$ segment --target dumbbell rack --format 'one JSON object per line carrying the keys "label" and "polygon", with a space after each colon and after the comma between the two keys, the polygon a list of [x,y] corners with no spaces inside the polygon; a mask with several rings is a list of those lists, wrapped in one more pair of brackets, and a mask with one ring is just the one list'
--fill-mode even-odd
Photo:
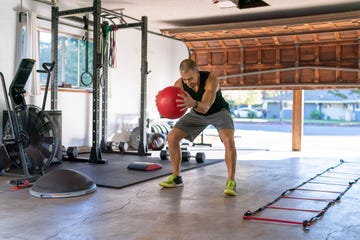
{"label": "dumbbell rack", "polygon": [[[137,147],[138,147],[140,138],[140,130],[138,126],[131,130],[130,139],[128,142],[121,142],[117,143],[109,141],[107,142],[102,142],[101,147],[102,152],[107,153],[119,153],[125,155],[139,155]],[[171,126],[166,123],[160,122],[152,122],[151,124],[149,119],[147,119],[146,130],[147,140],[147,144],[149,147],[151,142],[157,138],[161,138],[163,144],[150,149],[155,151],[163,149],[166,142],[166,135],[171,131]],[[151,152],[146,151],[142,156],[150,156]]]}
{"label": "dumbbell rack", "polygon": [[[359,181],[360,177],[352,178],[347,176],[358,176],[360,175],[357,171],[353,169],[355,173],[341,171],[337,172],[333,170],[340,167],[345,164],[351,164],[360,166],[360,162],[346,162],[341,159],[339,164],[335,166],[331,167],[316,175],[308,180],[293,188],[288,189],[285,191],[278,197],[274,200],[252,212],[253,211],[248,211],[244,214],[243,219],[278,223],[298,225],[302,225],[305,230],[309,230],[310,226],[323,217],[326,211],[333,205],[337,202],[339,202],[341,198],[353,185]],[[289,220],[272,218],[266,217],[256,217],[256,215],[268,209],[286,211],[304,212],[317,213],[317,214],[302,222]],[[280,203],[279,202],[284,199],[292,200],[311,201],[315,201],[328,202],[323,209],[316,210],[312,209],[302,209],[290,207],[283,207],[279,204],[278,206],[272,206],[276,203]],[[307,192],[316,192],[323,193],[338,194],[337,198],[321,198],[305,197],[301,197],[291,196],[295,192],[300,192],[298,191]],[[315,184],[319,186],[326,185],[344,187],[344,191],[331,191],[324,189],[320,189],[304,188],[305,185],[311,185]],[[346,184],[342,183],[328,183],[314,180],[320,178],[327,178],[325,177],[335,179],[345,179],[350,181]],[[330,176],[322,176],[326,173],[334,174]],[[345,175],[349,178],[344,178]]]}

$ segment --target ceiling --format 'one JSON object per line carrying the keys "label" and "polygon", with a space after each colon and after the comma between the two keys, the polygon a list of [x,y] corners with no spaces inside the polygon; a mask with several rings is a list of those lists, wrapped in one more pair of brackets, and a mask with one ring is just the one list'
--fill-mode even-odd
{"label": "ceiling", "polygon": [[[213,0],[153,0],[149,1],[141,0],[102,0],[102,7],[109,9],[118,9],[123,8],[123,14],[139,19],[143,16],[147,16],[149,23],[148,25],[150,30],[157,31],[161,29],[170,29],[213,24],[253,22],[259,20],[268,20],[304,16],[317,16],[323,14],[353,11],[360,10],[360,0],[298,0],[294,1],[276,0],[265,0],[270,6],[243,9],[235,8],[220,8],[213,4]],[[76,1],[70,0],[58,0],[58,5],[61,11],[74,8],[91,6],[93,0],[80,0]]]}
{"label": "ceiling", "polygon": [[[219,8],[210,0],[101,0],[102,7],[111,10],[122,9],[123,14],[140,20],[142,16],[148,16],[148,29],[184,41],[189,50],[190,56],[197,62],[199,69],[215,72],[221,79],[222,87],[236,89],[249,88],[314,89],[323,87],[340,88],[359,88],[360,81],[360,0],[263,0],[271,6],[240,9],[236,7],[230,8]],[[93,0],[57,0],[60,11],[64,10],[91,6]]]}

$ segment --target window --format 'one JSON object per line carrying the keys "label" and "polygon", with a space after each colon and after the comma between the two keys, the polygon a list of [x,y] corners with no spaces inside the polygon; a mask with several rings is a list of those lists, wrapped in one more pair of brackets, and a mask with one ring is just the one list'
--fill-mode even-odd
{"label": "window", "polygon": [[[78,38],[67,36],[60,35],[62,36],[58,36],[58,85],[63,85],[61,83],[70,84],[74,87],[87,88],[91,87],[91,83],[88,87],[81,83],[81,74],[85,71],[86,67],[85,63],[86,55],[85,41]],[[47,62],[51,62],[51,35],[49,32],[45,32],[39,31],[39,58],[40,64]],[[89,41],[88,50],[88,70],[92,75],[92,53],[93,43]],[[41,74],[40,79],[41,84],[45,85],[47,77],[46,74]],[[84,82],[87,83],[91,82],[91,79],[84,79]],[[87,75],[86,78],[90,78]]]}
{"label": "window", "polygon": [[63,52],[65,57],[64,58],[64,71],[65,69],[64,75],[65,79],[62,80],[66,83],[70,83],[73,86],[79,86],[78,82],[79,68],[79,48],[78,39],[73,38],[69,37],[64,37],[60,40],[64,41],[64,44],[61,45],[64,46]]}

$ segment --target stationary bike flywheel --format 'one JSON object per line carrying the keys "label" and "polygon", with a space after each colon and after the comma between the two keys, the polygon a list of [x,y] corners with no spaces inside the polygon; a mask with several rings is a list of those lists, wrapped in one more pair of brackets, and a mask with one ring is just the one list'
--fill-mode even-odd
{"label": "stationary bike flywheel", "polygon": [[[56,154],[58,142],[56,131],[56,126],[51,116],[36,106],[32,105],[27,105],[22,109],[14,114],[19,126],[19,141],[21,141],[24,148],[28,167],[31,172],[45,170],[51,163]],[[16,165],[21,166],[20,161],[16,152],[19,149],[8,149],[10,155]],[[5,130],[5,135],[11,134],[11,127],[8,121]]]}

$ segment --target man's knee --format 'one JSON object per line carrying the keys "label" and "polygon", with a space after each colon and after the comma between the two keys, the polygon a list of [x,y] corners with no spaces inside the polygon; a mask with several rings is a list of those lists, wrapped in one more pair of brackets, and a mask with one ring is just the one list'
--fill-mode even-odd
{"label": "man's knee", "polygon": [[175,129],[175,128],[170,131],[170,132],[167,136],[167,140],[169,144],[176,144],[180,142],[186,135],[184,132],[179,129]]}
{"label": "man's knee", "polygon": [[231,137],[227,137],[229,138],[224,138],[223,141],[223,143],[226,148],[230,148],[231,149],[235,148],[235,143],[233,138]]}
{"label": "man's knee", "polygon": [[232,133],[233,132],[227,132],[229,133],[224,133],[221,135],[221,139],[223,143],[226,148],[231,148],[229,149],[235,148],[235,144],[234,137]]}
{"label": "man's knee", "polygon": [[223,129],[219,131],[220,136],[223,142],[224,141],[228,141],[234,139],[234,131],[231,129]]}
{"label": "man's knee", "polygon": [[175,131],[171,131],[167,136],[167,140],[169,144],[170,142],[170,144],[176,142],[175,140],[176,138],[176,133],[173,132]]}

